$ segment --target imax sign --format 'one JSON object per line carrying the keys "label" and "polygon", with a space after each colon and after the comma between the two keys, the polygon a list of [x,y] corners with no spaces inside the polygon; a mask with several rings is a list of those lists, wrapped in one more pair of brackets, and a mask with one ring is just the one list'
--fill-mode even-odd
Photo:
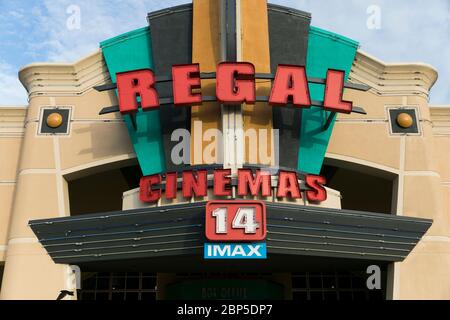
{"label": "imax sign", "polygon": [[204,258],[207,259],[267,259],[266,243],[262,242],[257,243],[204,243]]}

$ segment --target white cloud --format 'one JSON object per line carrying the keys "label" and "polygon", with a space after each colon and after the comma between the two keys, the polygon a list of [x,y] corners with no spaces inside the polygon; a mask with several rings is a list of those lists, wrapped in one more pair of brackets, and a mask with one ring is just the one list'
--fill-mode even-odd
{"label": "white cloud", "polygon": [[[180,4],[190,2],[186,0],[156,1],[144,0],[130,0],[125,2],[117,0],[80,0],[76,1],[70,0],[65,0],[56,2],[51,0],[45,0],[44,4],[48,14],[40,16],[40,22],[37,27],[42,29],[47,35],[47,41],[41,44],[42,47],[47,47],[48,53],[48,59],[51,61],[74,61],[98,48],[100,42],[112,37],[147,25],[146,17],[148,12]],[[67,28],[67,21],[73,14],[67,12],[67,8],[74,5],[80,9],[80,29],[71,29]]]}
{"label": "white cloud", "polygon": [[25,90],[22,85],[18,79],[17,73],[12,66],[4,62],[0,61],[0,99],[1,105],[27,105],[27,95]]}

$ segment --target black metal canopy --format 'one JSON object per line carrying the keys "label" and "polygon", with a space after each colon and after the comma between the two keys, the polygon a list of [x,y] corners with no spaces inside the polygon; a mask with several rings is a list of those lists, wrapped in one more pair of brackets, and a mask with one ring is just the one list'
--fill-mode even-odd
{"label": "black metal canopy", "polygon": [[[57,263],[86,265],[98,263],[114,264],[146,259],[159,268],[184,269],[183,264],[173,265],[173,261],[202,261],[203,245],[207,241],[204,235],[204,224],[205,202],[192,203],[105,213],[91,214],[62,218],[56,218],[30,221],[29,224],[39,240],[53,260]],[[432,224],[431,220],[383,214],[267,202],[267,244],[269,260],[261,263],[269,266],[274,257],[279,257],[278,262],[293,263],[299,259],[304,261],[306,257],[327,259],[334,258],[383,262],[397,262],[405,259]],[[211,261],[211,266],[218,263]],[[209,264],[203,260],[202,264]]]}

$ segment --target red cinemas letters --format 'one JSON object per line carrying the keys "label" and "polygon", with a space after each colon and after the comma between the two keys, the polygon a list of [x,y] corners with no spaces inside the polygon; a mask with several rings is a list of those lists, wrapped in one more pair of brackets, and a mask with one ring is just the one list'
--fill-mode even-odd
{"label": "red cinemas letters", "polygon": [[201,94],[192,92],[193,89],[200,89],[201,85],[200,78],[200,69],[199,64],[193,64],[189,65],[176,65],[172,67],[173,90],[174,106],[191,106],[195,104],[201,104],[202,100]]}
{"label": "red cinemas letters", "polygon": [[256,99],[255,80],[255,69],[253,64],[244,62],[232,63],[225,62],[219,64],[217,68],[216,83],[216,94],[218,101],[224,104],[243,103],[254,104]]}
{"label": "red cinemas letters", "polygon": [[[140,181],[140,201],[151,203],[157,202],[164,195],[166,199],[172,199],[176,198],[177,192],[177,183],[178,173],[170,172],[165,174],[165,179],[166,183],[164,192],[160,189],[163,179],[162,175],[158,174],[142,177]],[[257,196],[268,197],[272,195],[271,175],[266,172],[258,170],[254,173],[249,169],[239,169],[237,176],[237,192],[238,196],[243,197],[248,195]],[[192,171],[185,171],[180,174],[182,179],[181,191],[183,198],[199,197],[203,197],[207,196],[208,183],[207,178],[207,170],[202,170]],[[284,171],[278,172],[278,183],[276,196],[279,198],[302,198],[302,191],[299,186],[298,179],[296,172]],[[323,176],[305,175],[305,181],[306,189],[305,194],[308,201],[313,202],[321,202],[326,200],[327,196],[325,187],[326,180]],[[215,169],[213,175],[213,192],[215,196],[232,196],[232,182],[230,169]]]}
{"label": "red cinemas letters", "polygon": [[[217,65],[216,80],[216,96],[218,101],[223,104],[239,104],[243,103],[254,104],[256,99],[255,80],[255,67],[249,62],[224,62]],[[121,114],[126,114],[138,111],[137,99],[140,98],[142,111],[154,110],[160,107],[159,98],[155,87],[156,77],[151,69],[117,73],[117,85],[119,97],[119,106]],[[308,108],[311,103],[305,66],[289,65],[279,65],[277,69],[269,99],[269,104],[273,106],[282,106],[292,102],[293,107]],[[175,106],[185,106],[200,105],[202,102],[201,89],[200,68],[199,64],[189,64],[185,65],[173,65],[172,70],[172,78],[173,100]],[[345,72],[338,70],[328,70],[326,81],[323,109],[343,113],[352,113],[352,102],[342,100]]]}

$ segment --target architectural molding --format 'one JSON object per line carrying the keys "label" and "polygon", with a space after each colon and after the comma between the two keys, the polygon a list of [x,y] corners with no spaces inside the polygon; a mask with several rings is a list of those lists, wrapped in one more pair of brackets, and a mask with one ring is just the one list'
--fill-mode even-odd
{"label": "architectural molding", "polygon": [[50,96],[54,97],[72,95],[81,95],[92,88],[96,85],[109,82],[110,78],[101,50],[100,49],[95,52],[73,63],[32,63],[20,69],[19,74],[19,78],[21,82],[27,90],[30,99],[35,96]]}
{"label": "architectural molding", "polygon": [[371,92],[380,96],[417,96],[422,97],[428,100],[430,90],[438,78],[438,73],[435,68],[428,64],[420,63],[386,63],[358,49],[350,75],[349,81],[358,83],[362,83],[372,86]]}
{"label": "architectural molding", "polygon": [[[22,68],[19,72],[20,80],[29,93],[29,97],[45,95],[59,96],[64,95],[80,95],[100,83],[108,82],[110,78],[100,49],[95,52],[73,63],[32,63]],[[428,99],[430,90],[436,81],[439,73],[430,65],[422,63],[386,63],[358,49],[349,79],[352,82],[369,84],[374,94],[381,96],[402,96],[407,95],[418,96]]]}
{"label": "architectural molding", "polygon": [[0,138],[18,137],[22,137],[24,135],[25,125],[25,119],[27,111],[27,106],[0,106]]}
{"label": "architectural molding", "polygon": [[434,135],[450,136],[450,105],[438,105],[434,106],[430,106],[430,115],[432,123],[433,131]]}

